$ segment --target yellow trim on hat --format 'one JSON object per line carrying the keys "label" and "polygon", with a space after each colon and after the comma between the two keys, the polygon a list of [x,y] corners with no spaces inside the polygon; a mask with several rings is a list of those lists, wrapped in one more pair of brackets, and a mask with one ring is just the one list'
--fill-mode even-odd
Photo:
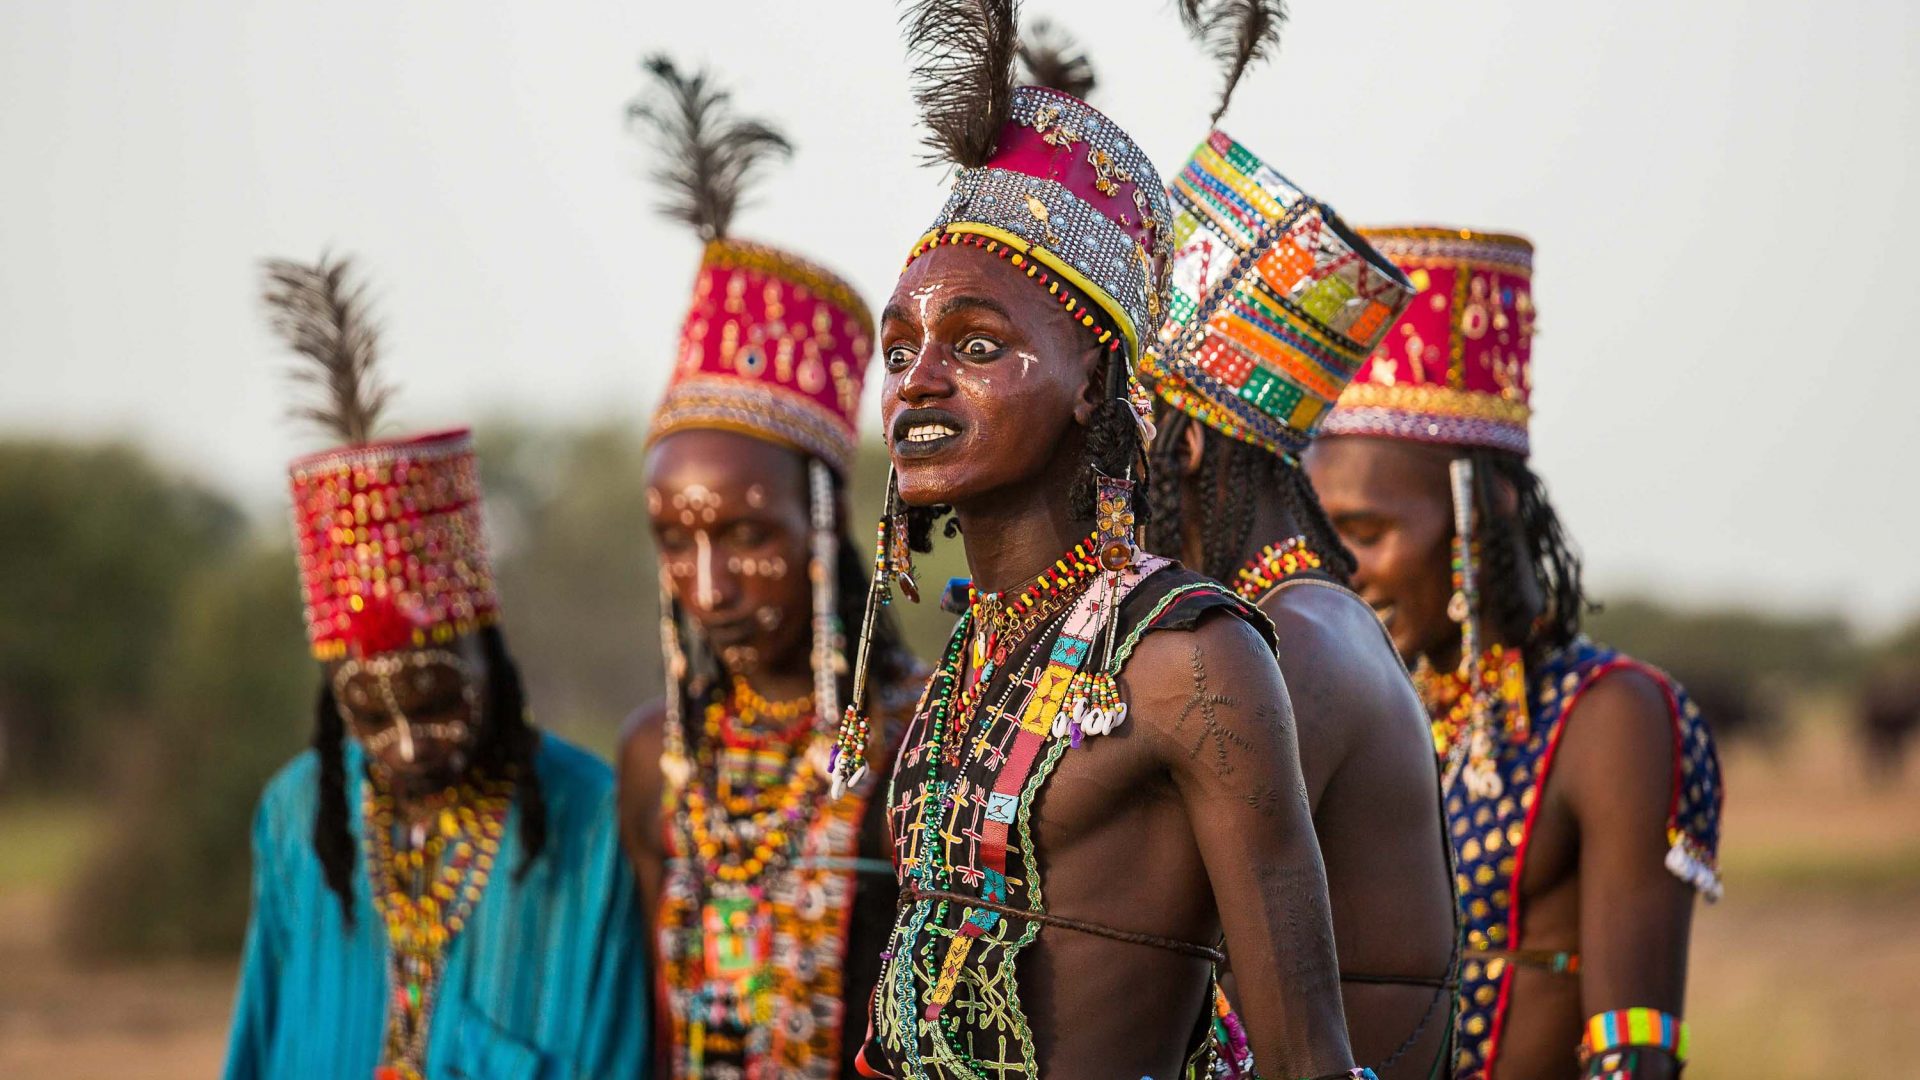
{"label": "yellow trim on hat", "polygon": [[[1083,293],[1113,318],[1128,347],[1130,363],[1137,364],[1140,353],[1137,331],[1123,307],[1104,290],[1045,247],[1035,245],[1013,233],[993,226],[971,222],[957,222],[929,232],[916,243],[915,248],[922,247],[943,233],[953,233],[979,235],[1004,244],[1044,265]],[[1147,287],[1152,289],[1153,283],[1149,280]]]}

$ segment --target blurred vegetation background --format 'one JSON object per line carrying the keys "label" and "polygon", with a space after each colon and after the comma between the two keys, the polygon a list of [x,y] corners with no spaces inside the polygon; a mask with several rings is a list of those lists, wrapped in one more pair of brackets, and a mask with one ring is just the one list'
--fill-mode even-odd
{"label": "blurred vegetation background", "polygon": [[[216,958],[180,977],[199,987],[187,1020],[155,1018],[153,1002],[127,989],[125,1006],[157,1029],[198,1031],[199,1064],[224,1022],[228,970],[248,906],[247,824],[260,788],[309,738],[318,677],[304,644],[292,556],[283,516],[247,513],[228,495],[169,469],[130,444],[0,441],[0,924],[19,916],[33,929],[0,938],[0,969],[12,945],[93,967]],[[621,425],[558,430],[491,421],[477,426],[506,631],[542,725],[610,755],[625,714],[660,692],[655,571],[642,494],[644,455],[639,433]],[[1887,636],[1864,637],[1839,615],[1788,618],[1752,610],[1681,610],[1646,597],[1604,596],[1590,632],[1675,673],[1699,699],[1732,759],[1773,761],[1755,791],[1852,793],[1901,782],[1903,760],[1920,711],[1920,617]],[[1745,848],[1727,858],[1733,896],[1744,873],[1790,890],[1747,918],[1802,930],[1822,901],[1792,891],[1796,882],[1863,881],[1865,902],[1907,914],[1908,984],[1920,968],[1920,926],[1911,915],[1920,896],[1920,797],[1843,811],[1834,797],[1818,795],[1832,822],[1814,821],[1806,843]],[[935,656],[951,620],[931,600],[948,575],[963,572],[956,543],[919,566],[926,603],[897,611],[920,655]],[[119,983],[32,982],[0,990],[0,1042],[34,1010],[70,992],[78,1009],[99,1009]],[[878,445],[865,450],[852,491],[852,535],[863,544],[878,509],[885,460]],[[1818,755],[1825,789],[1794,771]],[[1753,770],[1741,765],[1729,784],[1736,802]],[[1857,851],[1832,837],[1879,837]],[[1753,1001],[1755,1015],[1779,1012],[1777,1001]],[[1846,907],[1839,924],[1875,918]],[[1789,832],[1807,812],[1781,813]],[[1730,822],[1729,845],[1749,839]],[[1726,1040],[1735,1061],[1747,1040]],[[1842,948],[1812,936],[1808,949]]]}

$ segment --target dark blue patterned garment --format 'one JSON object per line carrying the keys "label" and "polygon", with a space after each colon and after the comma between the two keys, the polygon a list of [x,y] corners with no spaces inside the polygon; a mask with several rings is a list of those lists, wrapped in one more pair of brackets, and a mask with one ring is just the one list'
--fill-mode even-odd
{"label": "dark blue patterned garment", "polygon": [[[1522,914],[1516,885],[1525,863],[1536,807],[1549,776],[1569,711],[1588,687],[1613,670],[1636,670],[1654,679],[1666,693],[1673,721],[1677,766],[1668,821],[1668,868],[1712,901],[1721,893],[1716,863],[1723,798],[1718,757],[1707,724],[1681,687],[1665,673],[1581,637],[1527,676],[1530,723],[1519,739],[1502,739],[1496,764],[1503,791],[1492,799],[1473,796],[1458,775],[1450,776],[1445,794],[1448,826],[1456,857],[1457,887],[1466,941],[1462,961],[1455,1077],[1459,1080],[1486,1076],[1496,1058],[1513,978],[1513,962],[1505,957],[1477,957],[1476,952],[1524,949],[1525,943],[1517,940]],[[1573,958],[1559,955],[1564,971]]]}

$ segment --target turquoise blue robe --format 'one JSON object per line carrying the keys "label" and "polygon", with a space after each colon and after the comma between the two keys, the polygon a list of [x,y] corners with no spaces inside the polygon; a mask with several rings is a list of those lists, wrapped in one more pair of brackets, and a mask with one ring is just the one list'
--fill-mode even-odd
{"label": "turquoise blue robe", "polygon": [[[608,767],[587,752],[545,735],[536,762],[548,811],[548,843],[524,880],[515,880],[522,858],[518,803],[509,812],[498,866],[466,929],[453,942],[431,1020],[425,1073],[432,1080],[541,1080],[582,1077],[632,1079],[645,1077],[649,994],[644,947],[632,880],[619,843],[614,780]],[[354,876],[356,923],[348,927],[310,843],[316,800],[317,757],[309,751],[282,769],[265,790],[253,827],[253,903],[225,1073],[229,1080],[371,1080],[380,1053],[388,994],[386,937],[363,865]],[[362,756],[350,743],[346,758],[351,829],[363,861],[366,849],[359,809]]]}

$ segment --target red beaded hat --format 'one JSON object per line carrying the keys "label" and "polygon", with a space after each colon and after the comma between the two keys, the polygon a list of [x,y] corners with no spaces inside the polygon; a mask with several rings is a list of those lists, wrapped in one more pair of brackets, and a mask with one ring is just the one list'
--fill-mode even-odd
{"label": "red beaded hat", "polygon": [[654,417],[648,443],[687,428],[717,428],[752,435],[817,456],[845,477],[853,460],[862,385],[875,338],[870,314],[850,285],[817,265],[771,247],[723,238],[708,242],[695,281],[693,301],[684,322],[674,375]]}
{"label": "red beaded hat", "polygon": [[296,377],[325,387],[325,403],[298,409],[297,416],[321,423],[345,445],[295,460],[289,468],[294,530],[309,639],[315,658],[328,661],[443,643],[495,621],[498,607],[481,520],[481,487],[470,434],[465,428],[384,441],[371,438],[389,391],[376,380],[377,332],[367,315],[363,288],[351,283],[348,261],[323,257],[313,265],[274,259],[265,264],[265,299],[272,324],[295,352],[312,364],[296,371]]}
{"label": "red beaded hat", "polygon": [[1326,434],[1378,435],[1457,445],[1490,447],[1524,455],[1529,452],[1531,342],[1536,318],[1530,284],[1533,250],[1530,242],[1518,236],[1438,227],[1398,227],[1359,230],[1376,248],[1406,272],[1419,293],[1339,399],[1322,430]]}
{"label": "red beaded hat", "polygon": [[326,661],[447,642],[494,621],[499,610],[481,520],[481,487],[470,432],[461,429],[336,449],[301,458],[290,466],[294,526],[309,638],[315,657]]}
{"label": "red beaded hat", "polygon": [[875,336],[869,310],[846,280],[797,255],[729,237],[732,216],[752,178],[765,162],[791,154],[790,144],[771,125],[732,114],[729,95],[704,72],[682,73],[667,57],[655,55],[645,63],[656,87],[629,106],[629,115],[649,127],[661,159],[655,174],[667,192],[661,210],[691,227],[706,242],[670,383],[655,413],[647,443],[686,429],[720,429],[748,434],[815,456],[845,477],[853,462],[860,395]]}

